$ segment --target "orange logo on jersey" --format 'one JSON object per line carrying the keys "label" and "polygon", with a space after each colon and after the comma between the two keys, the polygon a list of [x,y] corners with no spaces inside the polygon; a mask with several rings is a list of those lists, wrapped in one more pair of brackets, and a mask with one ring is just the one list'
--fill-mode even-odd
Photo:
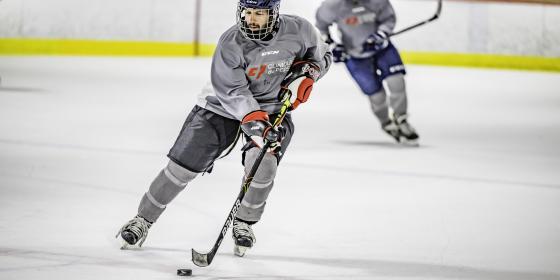
{"label": "orange logo on jersey", "polygon": [[262,65],[259,67],[253,67],[248,69],[248,76],[251,77],[257,76],[256,79],[259,79],[265,72],[267,68],[267,65]]}
{"label": "orange logo on jersey", "polygon": [[344,21],[344,23],[351,26],[355,26],[367,23],[370,23],[375,22],[376,17],[375,13],[368,12],[370,13],[362,13],[358,15],[354,15],[347,17]]}
{"label": "orange logo on jersey", "polygon": [[294,58],[290,58],[288,59],[280,60],[268,63],[269,64],[253,65],[249,66],[246,71],[246,75],[250,78],[257,80],[259,79],[264,75],[274,75],[278,73],[287,73],[289,70]]}
{"label": "orange logo on jersey", "polygon": [[345,19],[345,23],[348,25],[354,26],[359,24],[359,20],[357,16],[352,16],[350,17],[349,17]]}

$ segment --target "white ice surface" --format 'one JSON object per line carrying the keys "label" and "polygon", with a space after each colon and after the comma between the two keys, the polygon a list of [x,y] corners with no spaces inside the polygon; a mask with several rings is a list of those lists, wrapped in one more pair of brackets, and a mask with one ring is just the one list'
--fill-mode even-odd
{"label": "white ice surface", "polygon": [[120,251],[114,237],[121,225],[135,215],[138,202],[155,175],[167,161],[165,157],[203,85],[208,81],[210,59],[86,58],[60,57],[0,57],[0,280],[45,279],[177,279],[176,268],[193,268],[195,279],[371,279],[560,279],[560,74],[549,73],[410,66],[407,81],[410,103],[410,120],[422,136],[419,149],[397,146],[380,130],[366,100],[340,64],[317,84],[309,102],[293,113],[297,131],[281,166],[262,221],[254,227],[258,242],[244,259],[233,256],[231,238],[227,237],[210,268],[196,268],[190,261],[190,249],[210,250],[238,192],[242,170],[238,148],[231,156],[217,162],[213,173],[196,179],[169,207],[152,229],[142,251]]}

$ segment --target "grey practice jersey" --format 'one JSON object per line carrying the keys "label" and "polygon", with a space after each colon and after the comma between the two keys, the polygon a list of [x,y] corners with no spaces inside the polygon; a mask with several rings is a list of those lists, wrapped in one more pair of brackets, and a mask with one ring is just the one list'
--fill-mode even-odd
{"label": "grey practice jersey", "polygon": [[211,84],[205,87],[200,95],[198,105],[220,115],[228,118],[240,120],[248,113],[258,110],[264,110],[270,113],[277,113],[283,104],[277,99],[281,83],[294,61],[301,60],[307,60],[315,63],[320,67],[321,77],[327,72],[332,60],[328,45],[324,43],[315,27],[306,20],[297,16],[281,15],[278,31],[270,41],[255,41],[245,38],[236,26],[231,27],[221,37],[213,57],[211,73]]}
{"label": "grey practice jersey", "polygon": [[325,0],[318,9],[316,13],[316,25],[322,34],[328,34],[330,25],[336,23],[341,34],[342,43],[346,48],[348,52],[351,56],[361,58],[371,56],[373,53],[363,53],[363,44],[368,36],[379,30],[383,31],[389,34],[393,31],[396,21],[394,10],[388,0]]}

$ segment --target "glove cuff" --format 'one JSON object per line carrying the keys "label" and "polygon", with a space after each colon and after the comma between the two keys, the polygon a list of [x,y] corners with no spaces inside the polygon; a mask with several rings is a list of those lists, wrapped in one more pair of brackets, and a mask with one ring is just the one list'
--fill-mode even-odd
{"label": "glove cuff", "polygon": [[299,66],[298,65],[302,64],[301,73],[315,81],[317,81],[320,75],[320,67],[315,63],[310,61],[302,60],[303,61],[298,61],[293,63],[290,69],[294,69]]}

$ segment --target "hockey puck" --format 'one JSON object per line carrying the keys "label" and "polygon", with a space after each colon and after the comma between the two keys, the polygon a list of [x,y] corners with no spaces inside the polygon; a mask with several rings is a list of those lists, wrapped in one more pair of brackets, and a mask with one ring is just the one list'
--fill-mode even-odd
{"label": "hockey puck", "polygon": [[177,275],[180,276],[192,276],[192,270],[190,269],[177,269]]}

